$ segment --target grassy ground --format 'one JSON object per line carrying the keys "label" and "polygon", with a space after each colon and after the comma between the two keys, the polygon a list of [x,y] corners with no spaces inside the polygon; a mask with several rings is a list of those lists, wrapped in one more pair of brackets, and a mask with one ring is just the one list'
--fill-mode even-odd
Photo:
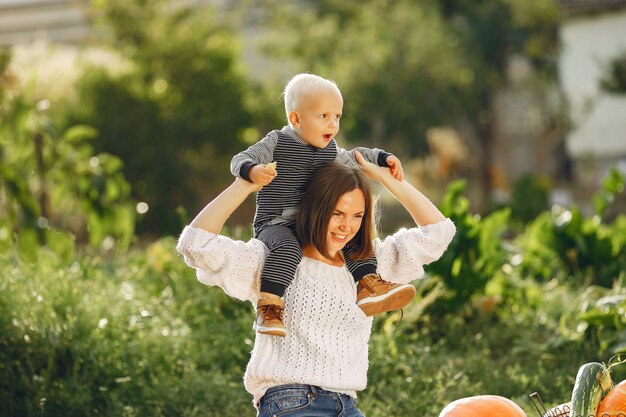
{"label": "grassy ground", "polygon": [[[115,255],[84,254],[60,257],[44,249],[33,258],[21,258],[8,249],[0,258],[0,416],[254,416],[250,395],[243,389],[242,378],[254,336],[250,326],[253,315],[252,306],[231,300],[216,289],[202,286],[174,252],[174,239],[164,239],[140,251]],[[419,415],[435,417],[448,402],[469,395],[496,394],[513,399],[531,416],[537,415],[527,395],[538,390],[548,406],[568,401],[578,367],[588,361],[609,359],[598,354],[600,345],[589,332],[565,331],[573,325],[567,321],[568,307],[579,295],[555,284],[517,283],[513,295],[488,308],[478,304],[457,314],[441,316],[417,311],[422,304],[416,301],[399,323],[396,314],[376,319],[370,349],[369,387],[359,396],[359,406],[368,417]],[[626,377],[621,368],[613,374],[618,381]]]}

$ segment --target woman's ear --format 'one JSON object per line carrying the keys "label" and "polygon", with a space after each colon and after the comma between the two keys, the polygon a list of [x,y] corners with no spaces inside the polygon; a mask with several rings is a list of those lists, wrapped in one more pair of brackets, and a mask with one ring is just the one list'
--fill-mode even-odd
{"label": "woman's ear", "polygon": [[291,111],[289,114],[289,120],[292,126],[296,127],[294,128],[299,128],[300,126],[300,120],[299,114],[295,111]]}

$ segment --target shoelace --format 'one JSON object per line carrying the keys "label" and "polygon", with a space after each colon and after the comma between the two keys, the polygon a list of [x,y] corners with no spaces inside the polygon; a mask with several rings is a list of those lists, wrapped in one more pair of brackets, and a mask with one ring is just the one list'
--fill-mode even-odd
{"label": "shoelace", "polygon": [[284,308],[280,306],[276,305],[267,305],[265,306],[261,306],[260,308],[264,317],[265,321],[275,320],[273,319],[279,320],[282,324],[284,313]]}
{"label": "shoelace", "polygon": [[380,276],[376,276],[369,279],[365,279],[361,280],[362,285],[366,287],[371,293],[376,293],[374,286],[370,284],[372,284],[376,285],[377,284],[383,286],[388,286],[391,284],[384,282]]}
{"label": "shoelace", "polygon": [[[375,291],[370,284],[370,280],[374,282],[372,283],[383,285],[388,285],[386,286],[392,285],[382,280],[381,276],[375,276],[377,277],[373,277],[369,280],[363,279],[361,282],[370,292],[375,293]],[[397,322],[394,323],[394,325],[398,325],[403,318],[404,314],[404,312],[402,308],[400,310],[401,315]]]}

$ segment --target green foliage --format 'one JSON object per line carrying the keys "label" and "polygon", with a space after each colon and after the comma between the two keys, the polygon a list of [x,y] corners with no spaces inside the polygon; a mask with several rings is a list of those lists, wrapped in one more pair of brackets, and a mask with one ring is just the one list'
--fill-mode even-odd
{"label": "green foliage", "polygon": [[439,2],[445,15],[453,22],[456,30],[463,34],[464,46],[468,55],[474,57],[474,63],[487,73],[485,78],[489,84],[501,82],[507,60],[513,53],[529,57],[543,75],[550,76],[554,74],[558,52],[557,26],[559,22],[559,3],[552,0],[542,0],[531,2],[520,0],[477,1],[467,0],[456,1],[444,0]]}
{"label": "green foliage", "polygon": [[176,233],[182,226],[174,212],[183,205],[193,212],[203,204],[212,190],[205,178],[210,178],[217,189],[230,177],[229,164],[232,155],[244,148],[244,133],[251,123],[251,117],[245,106],[246,81],[238,67],[236,37],[207,10],[170,7],[167,1],[111,1],[99,2],[104,18],[111,29],[111,42],[127,62],[127,67],[114,73],[98,68],[87,69],[78,84],[80,98],[78,104],[68,109],[66,124],[84,123],[94,126],[98,132],[98,140],[94,144],[98,150],[113,154],[124,160],[124,173],[132,185],[135,198],[148,204],[150,208],[138,226],[140,231]]}
{"label": "green foliage", "polygon": [[[525,314],[506,313],[518,305],[519,301],[514,304],[502,304],[496,313],[481,315],[468,320],[459,316],[426,317],[415,323],[402,321],[388,332],[374,332],[370,349],[370,369],[367,389],[360,396],[360,404],[366,415],[387,416],[410,415],[420,409],[420,415],[437,416],[447,403],[467,396],[488,394],[501,395],[512,399],[531,416],[534,411],[528,397],[531,392],[540,391],[546,402],[563,402],[571,396],[572,382],[579,365],[595,354],[592,348],[581,344],[576,340],[559,337],[555,326],[559,312],[554,311],[546,317],[547,309],[535,308]],[[549,291],[542,298],[547,304],[554,295]],[[540,323],[541,317],[550,319]]]}
{"label": "green foliage", "polygon": [[[626,341],[624,274],[604,287],[586,285],[585,278],[624,268],[623,247],[626,234],[626,218],[620,215],[610,224],[586,218],[576,208],[539,214],[513,241],[509,235],[513,220],[508,209],[498,210],[483,218],[470,213],[463,182],[452,183],[440,207],[457,224],[457,235],[443,258],[429,267],[430,278],[418,287],[418,298],[407,309],[403,320],[398,312],[375,318],[370,348],[369,387],[359,395],[359,406],[369,416],[408,415],[415,409],[434,416],[450,401],[471,395],[494,394],[511,398],[529,413],[534,412],[527,395],[538,390],[547,404],[563,403],[571,394],[573,379],[580,364],[592,361],[606,361],[614,352],[624,352]],[[177,258],[172,237],[109,259],[93,251],[77,253],[63,235],[46,237],[57,246],[38,247],[36,233],[21,233],[17,242],[0,241],[0,271],[0,414],[32,416],[87,415],[237,416],[254,414],[241,380],[254,335],[250,325],[253,309],[197,282],[193,271]],[[585,257],[575,259],[583,268],[568,268],[565,261],[573,243],[583,249],[601,236],[609,236],[610,246],[598,246]],[[614,380],[626,379],[626,370],[615,368]],[[621,190],[608,176],[607,189]]]}
{"label": "green foliage", "polygon": [[624,238],[626,219],[625,215],[620,215],[611,223],[603,222],[602,215],[609,205],[624,188],[624,177],[615,169],[604,179],[602,188],[592,198],[597,211],[595,216],[585,217],[577,206],[567,209],[555,206],[551,212],[544,212],[526,226],[526,230],[515,240],[520,249],[520,266],[522,273],[537,279],[547,280],[556,277],[576,285],[585,284],[597,284],[608,288],[612,287],[620,272],[626,269],[626,242]]}
{"label": "green foliage", "polygon": [[626,289],[624,285],[626,274],[622,271],[619,278],[615,283],[613,288],[589,287],[582,296],[577,311],[579,320],[584,326],[586,336],[585,341],[598,346],[599,351],[607,355],[622,353],[626,353]]}
{"label": "green foliage", "polygon": [[[73,241],[47,230],[48,247],[39,248],[37,233],[21,233],[15,244],[1,240],[0,271],[0,415],[37,415],[253,415],[249,397],[240,381],[254,336],[251,329],[252,309],[196,282],[193,272],[175,257],[174,240],[170,237],[110,260],[94,252],[74,253]],[[604,361],[615,352],[623,352],[626,341],[624,275],[605,287],[580,285],[586,278],[624,267],[625,216],[618,216],[612,224],[601,223],[598,215],[588,220],[575,208],[539,214],[515,240],[515,247],[507,243],[512,218],[508,209],[496,211],[484,218],[470,214],[463,181],[452,183],[440,207],[457,224],[458,234],[444,257],[428,269],[433,278],[420,288],[419,298],[400,323],[398,313],[376,319],[370,349],[369,388],[360,394],[360,407],[370,416],[407,415],[415,408],[433,416],[452,400],[470,395],[495,394],[512,398],[528,412],[533,411],[526,395],[539,390],[547,403],[561,403],[570,397],[573,378],[580,364],[593,360]],[[582,269],[563,266],[573,243],[582,249],[601,235],[609,236],[610,246],[598,246]],[[608,189],[621,190],[610,175],[605,183]],[[626,378],[626,371],[615,369],[614,379]]]}
{"label": "green foliage", "polygon": [[601,188],[593,195],[592,200],[593,205],[596,212],[599,216],[604,217],[607,209],[615,200],[618,195],[624,192],[624,188],[626,181],[624,174],[619,171],[616,167],[612,167],[609,172],[602,181]]}
{"label": "green foliage", "polygon": [[[121,172],[123,165],[120,159],[108,153],[95,151],[93,143],[96,132],[93,128],[83,125],[73,125],[60,132],[47,113],[50,104],[47,99],[35,100],[26,88],[19,89],[17,78],[6,66],[10,58],[6,58],[2,75],[3,94],[0,98],[0,189],[4,198],[0,199],[0,211],[8,222],[3,226],[21,234],[35,233],[40,244],[48,243],[47,235],[65,232],[72,236],[96,246],[113,237],[121,248],[127,247],[134,235],[135,214],[129,186]],[[28,241],[28,236],[19,236],[19,241]],[[64,239],[54,238],[55,242]]]}
{"label": "green foliage", "polygon": [[604,70],[604,74],[600,81],[600,87],[605,91],[612,93],[622,94],[626,93],[626,51],[623,51],[607,64]]}
{"label": "green foliage", "polygon": [[2,276],[0,283],[0,415],[77,416],[81,415],[158,416],[209,416],[250,414],[250,401],[241,385],[241,377],[250,347],[252,307],[234,302],[217,290],[208,290],[197,283],[192,270],[175,257],[174,239],[164,239],[126,257],[119,256],[111,261],[91,252],[66,261],[47,249],[38,249],[35,262],[22,261],[9,250],[0,257]]}
{"label": "green foliage", "polygon": [[455,223],[457,230],[456,234],[450,246],[439,260],[428,266],[427,271],[442,277],[447,287],[453,291],[453,295],[447,300],[441,299],[437,304],[445,311],[453,311],[464,307],[473,295],[482,292],[489,281],[501,272],[502,267],[507,259],[507,251],[502,241],[501,235],[506,230],[510,216],[510,209],[503,209],[492,213],[483,219],[479,216],[469,212],[469,201],[462,195],[466,182],[459,180],[450,184],[440,205],[441,211]]}
{"label": "green foliage", "polygon": [[[482,218],[469,212],[469,201],[462,195],[465,187],[465,181],[457,181],[450,184],[439,206],[443,213],[455,223],[458,231],[449,247],[440,259],[427,267],[427,271],[442,278],[449,292],[437,300],[431,310],[449,312],[467,308],[472,302],[481,303],[480,298],[484,295],[508,298],[518,296],[509,292],[513,280],[522,278],[545,282],[556,279],[566,285],[586,286],[592,284],[612,288],[621,271],[626,270],[626,216],[620,214],[610,223],[603,221],[601,216],[624,188],[624,177],[614,168],[603,181],[603,186],[593,197],[597,210],[597,215],[586,218],[577,206],[566,209],[556,206],[550,211],[539,211],[547,192],[532,177],[520,183],[518,197],[513,201],[520,202],[524,193],[535,193],[538,204],[534,205],[525,203],[497,210]],[[519,222],[525,224],[520,232]]]}
{"label": "green foliage", "polygon": [[550,185],[549,181],[544,178],[538,178],[532,175],[524,175],[514,185],[512,196],[510,204],[512,217],[518,220],[524,224],[529,222],[535,218],[549,207],[548,201],[549,197]]}
{"label": "green foliage", "polygon": [[275,7],[267,6],[272,11],[264,25],[275,35],[268,40],[267,53],[289,62],[296,71],[310,71],[337,80],[346,100],[343,118],[343,133],[349,141],[383,147],[410,155],[425,151],[424,133],[429,127],[447,122],[462,114],[476,75],[461,51],[461,39],[448,27],[432,1],[422,2],[373,0],[366,2],[305,2],[306,7],[295,5]]}
{"label": "green foliage", "polygon": [[355,1],[308,1],[287,5],[269,0],[261,3],[268,11],[262,24],[275,36],[268,38],[265,52],[288,63],[296,71],[310,71],[335,79],[346,97],[343,121],[343,133],[350,142],[384,147],[411,157],[426,151],[425,131],[435,125],[456,125],[460,119],[470,121],[484,137],[488,137],[492,91],[505,81],[505,65],[511,56],[517,54],[529,57],[546,79],[555,73],[555,65],[558,54],[557,26],[558,22],[558,6],[555,0],[544,0],[532,2],[508,0],[486,1],[431,0],[418,2],[381,0]]}
{"label": "green foliage", "polygon": [[[193,272],[175,254],[174,239],[167,238],[110,260],[90,251],[66,260],[46,248],[38,248],[34,262],[21,260],[13,250],[4,251],[0,260],[0,415],[32,416],[120,415],[191,416],[251,416],[255,414],[241,380],[254,335],[250,325],[254,313],[250,305],[234,301],[215,288],[207,288],[198,283]],[[545,401],[556,404],[568,400],[578,365],[591,360],[607,360],[595,341],[583,339],[591,332],[580,324],[584,319],[598,324],[593,308],[609,308],[605,297],[612,296],[616,320],[624,302],[614,297],[624,291],[619,287],[593,296],[584,289],[519,280],[512,274],[507,274],[507,297],[492,311],[475,311],[474,315],[408,315],[399,322],[396,314],[376,318],[370,346],[369,387],[359,395],[359,407],[369,416],[409,415],[416,409],[427,415],[436,415],[448,402],[461,397],[482,394],[496,394],[512,398],[529,413],[533,411],[527,394],[539,390]],[[604,326],[597,336],[612,342],[618,336],[608,318],[601,319]],[[586,316],[579,317],[581,308],[570,314],[567,306],[584,299],[591,299]],[[563,314],[573,319],[569,334],[561,332]],[[626,377],[622,370],[616,369],[614,379]]]}

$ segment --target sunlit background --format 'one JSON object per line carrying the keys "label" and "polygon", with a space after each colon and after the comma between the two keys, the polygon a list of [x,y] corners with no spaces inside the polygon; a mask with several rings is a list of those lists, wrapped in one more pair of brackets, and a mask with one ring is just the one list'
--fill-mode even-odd
{"label": "sunlit background", "polygon": [[[430,279],[418,285],[419,297],[398,325],[398,315],[377,319],[372,340],[370,382],[359,403],[368,416],[436,415],[449,401],[469,395],[496,394],[514,399],[530,416],[538,414],[527,395],[539,390],[549,406],[568,401],[578,366],[626,351],[626,197],[626,0],[240,0],[0,0],[0,415],[188,416],[255,415],[240,379],[255,335],[250,328],[252,309],[198,284],[174,251],[175,238],[199,209],[231,181],[230,157],[286,123],[281,94],[284,85],[296,72],[312,72],[337,81],[345,100],[339,145],[378,147],[398,155],[410,179],[455,221],[459,232],[446,256],[429,268]],[[251,197],[230,220],[224,233],[243,240],[250,237],[254,203]],[[392,232],[411,220],[382,192],[382,232]],[[615,381],[626,378],[626,371],[615,368]]]}

